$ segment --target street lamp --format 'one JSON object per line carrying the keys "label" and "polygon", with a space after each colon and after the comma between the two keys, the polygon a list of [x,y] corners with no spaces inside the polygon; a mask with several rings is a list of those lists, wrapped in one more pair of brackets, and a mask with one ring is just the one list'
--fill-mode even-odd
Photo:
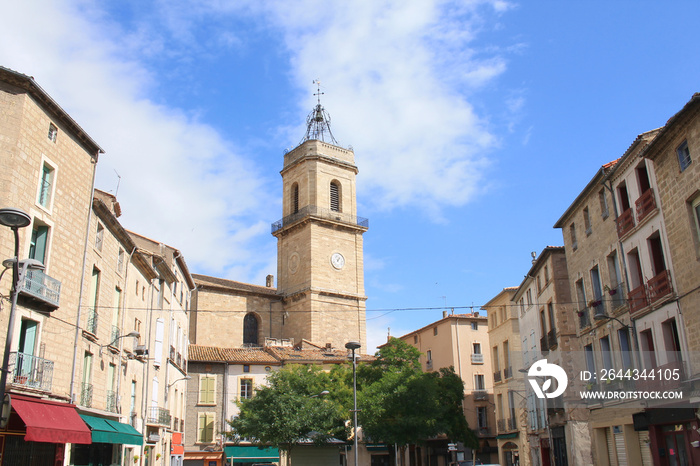
{"label": "street lamp", "polygon": [[356,341],[351,341],[345,344],[346,349],[350,349],[352,352],[353,376],[353,422],[354,434],[353,438],[354,442],[354,465],[358,466],[358,434],[357,411],[357,398],[356,375],[356,369],[357,361],[355,355],[355,351],[361,347],[360,343]]}
{"label": "street lamp", "polygon": [[102,349],[106,346],[110,346],[114,344],[118,339],[129,337],[140,338],[140,333],[137,331],[133,331],[127,334],[123,335],[121,335],[116,337],[110,342],[99,347],[99,351],[100,357],[102,353]]}
{"label": "street lamp", "polygon": [[42,262],[31,259],[19,262],[19,228],[27,227],[31,222],[31,217],[22,210],[14,208],[2,208],[0,211],[0,224],[8,227],[13,231],[14,237],[14,258],[2,262],[5,267],[13,266],[13,281],[11,291],[11,307],[8,322],[8,326],[2,365],[0,376],[0,400],[2,403],[2,409],[0,415],[0,428],[5,428],[9,419],[10,411],[10,398],[6,391],[7,377],[15,313],[19,288],[21,282],[27,269],[30,268],[44,269]]}
{"label": "street lamp", "polygon": [[191,376],[187,375],[183,377],[179,379],[178,379],[167,385],[166,390],[168,389],[176,383],[183,380],[190,380],[191,378]]}

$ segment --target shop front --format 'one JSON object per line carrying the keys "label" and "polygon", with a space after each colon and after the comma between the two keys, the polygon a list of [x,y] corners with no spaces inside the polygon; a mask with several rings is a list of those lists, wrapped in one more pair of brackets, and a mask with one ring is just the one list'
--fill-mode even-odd
{"label": "shop front", "polygon": [[77,445],[87,445],[92,442],[91,433],[75,409],[75,405],[12,394],[11,399],[11,411],[7,427],[4,431],[0,432],[0,465],[22,465],[27,464],[52,466],[64,464],[65,449],[67,443]]}
{"label": "shop front", "polygon": [[115,464],[123,464],[123,445],[143,446],[143,436],[131,426],[114,420],[80,413],[81,418],[90,429],[92,443],[88,445],[72,445],[70,461],[73,466],[105,466]]}
{"label": "shop front", "polygon": [[248,466],[260,463],[279,463],[279,450],[273,447],[261,448],[254,446],[242,446],[226,446],[224,451],[227,461],[233,466]]}

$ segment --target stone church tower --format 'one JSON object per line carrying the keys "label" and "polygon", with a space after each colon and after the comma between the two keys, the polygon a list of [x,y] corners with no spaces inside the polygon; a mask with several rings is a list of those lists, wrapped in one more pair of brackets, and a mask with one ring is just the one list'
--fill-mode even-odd
{"label": "stone church tower", "polygon": [[368,230],[368,220],[356,216],[356,176],[358,172],[352,151],[338,146],[330,131],[329,118],[319,102],[307,120],[307,133],[300,145],[285,154],[281,173],[283,181],[283,219],[272,225],[272,233],[278,240],[278,279],[277,294],[282,298],[283,320],[283,337],[299,342],[303,339],[322,345],[330,343],[334,348],[343,348],[347,341],[356,340],[366,347],[365,308],[363,257],[363,233]]}

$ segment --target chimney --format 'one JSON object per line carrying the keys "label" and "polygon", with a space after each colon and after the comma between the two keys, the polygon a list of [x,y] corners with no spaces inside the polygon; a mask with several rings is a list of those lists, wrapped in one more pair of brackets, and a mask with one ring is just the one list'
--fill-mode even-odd
{"label": "chimney", "polygon": [[274,276],[270,274],[266,276],[266,287],[270,288],[273,287]]}
{"label": "chimney", "polygon": [[443,318],[447,318],[448,316],[448,312],[447,310],[443,310]]}

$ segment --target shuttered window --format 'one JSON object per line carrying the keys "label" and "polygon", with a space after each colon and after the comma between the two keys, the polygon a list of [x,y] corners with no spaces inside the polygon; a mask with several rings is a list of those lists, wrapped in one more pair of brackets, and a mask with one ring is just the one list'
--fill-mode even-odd
{"label": "shuttered window", "polygon": [[332,211],[340,212],[340,188],[337,182],[333,181],[330,185],[330,207]]}
{"label": "shuttered window", "polygon": [[202,375],[200,378],[199,404],[215,404],[215,389],[216,379],[214,376],[206,375]]}
{"label": "shuttered window", "polygon": [[198,419],[197,442],[200,443],[212,443],[214,439],[214,421],[215,413],[198,413]]}
{"label": "shuttered window", "polygon": [[163,319],[157,319],[156,324],[156,330],[154,350],[154,365],[160,366],[162,362],[163,345],[164,335],[164,323]]}

